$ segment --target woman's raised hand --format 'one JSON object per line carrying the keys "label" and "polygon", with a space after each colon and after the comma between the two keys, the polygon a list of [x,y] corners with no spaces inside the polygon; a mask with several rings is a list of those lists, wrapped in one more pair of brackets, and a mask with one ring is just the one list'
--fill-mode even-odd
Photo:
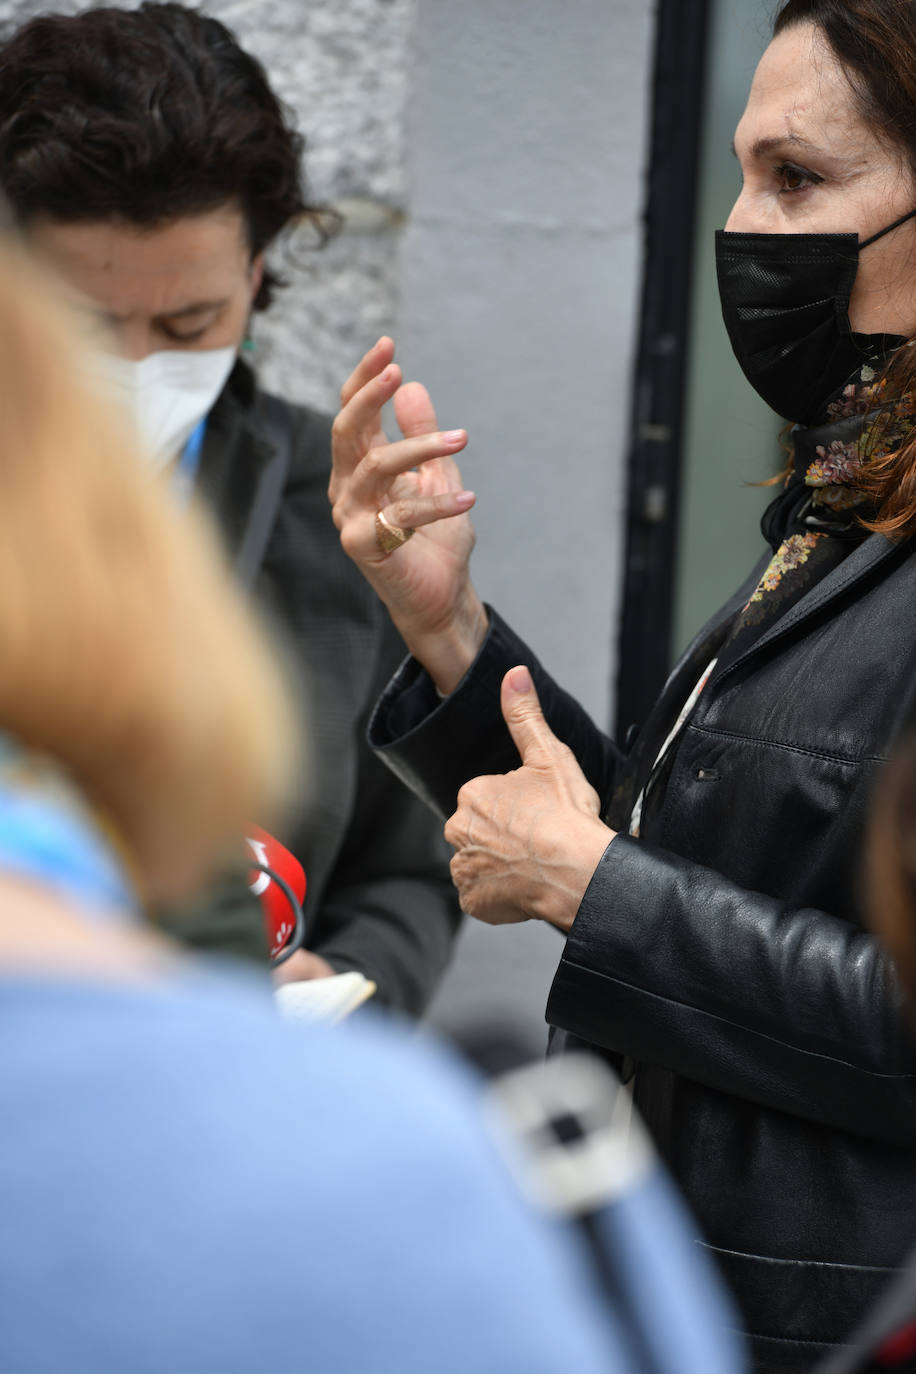
{"label": "woman's raised hand", "polygon": [[[343,547],[382,599],[411,653],[424,665],[441,692],[452,691],[474,659],[486,633],[486,613],[471,583],[468,564],[475,536],[467,513],[474,502],[474,493],[465,490],[454,455],[466,447],[466,431],[439,432],[429,393],[418,383],[402,384],[400,368],[393,362],[394,343],[383,337],[363,358],[341,390],[342,408],[333,425],[333,470],[328,492]],[[415,533],[389,553],[379,543],[376,517],[380,511],[389,527]],[[382,407],[393,398],[396,419],[404,438],[389,444],[381,425]]]}

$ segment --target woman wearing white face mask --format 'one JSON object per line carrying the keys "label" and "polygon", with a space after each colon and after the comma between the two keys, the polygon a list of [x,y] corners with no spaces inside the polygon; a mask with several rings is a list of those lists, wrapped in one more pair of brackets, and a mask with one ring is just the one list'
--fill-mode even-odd
{"label": "woman wearing white face mask", "polygon": [[[691,645],[628,755],[619,751],[554,683],[508,626],[479,602],[468,573],[471,504],[453,457],[468,440],[464,431],[440,433],[425,389],[402,382],[389,339],[367,354],[344,388],[331,497],[344,546],[386,602],[414,659],[390,684],[373,719],[373,742],[445,815],[463,909],[489,923],[545,919],[568,936],[546,1010],[549,1023],[616,1057],[741,1306],[759,1369],[800,1372],[837,1344],[916,1237],[916,1052],[891,963],[863,926],[858,880],[867,806],[875,773],[916,706],[916,9],[913,0],[791,0],[782,6],[734,140],[745,184],[716,252],[726,325],[747,377],[781,416],[795,422],[793,467],[763,523],[769,546],[749,578]],[[379,414],[391,398],[405,439],[388,445]]]}
{"label": "woman wearing white face mask", "polygon": [[[103,381],[112,397],[120,399],[133,419],[152,463],[158,468],[186,455],[193,437],[199,430],[202,440],[208,415],[223,389],[236,362],[237,348],[229,347],[203,350],[175,349],[152,353],[136,361],[113,354],[101,353],[96,361]],[[199,446],[191,443],[190,453]]]}
{"label": "woman wearing white face mask", "polygon": [[[253,586],[288,636],[310,705],[310,789],[283,841],[306,868],[308,949],[290,959],[287,976],[313,977],[356,968],[377,983],[379,1001],[416,1014],[422,1009],[447,959],[459,917],[438,824],[368,751],[363,740],[369,707],[403,651],[377,603],[340,550],[324,499],[330,466],[329,419],[259,392],[252,370],[238,356],[252,312],[268,306],[276,283],[264,264],[264,251],[287,224],[319,213],[305,199],[300,164],[301,140],[289,126],[261,68],[222,25],[178,4],[143,4],[136,11],[97,9],[73,16],[45,16],[22,27],[0,49],[0,184],[28,239],[118,350],[99,367],[134,415],[151,461],[171,469],[179,496],[194,486],[213,508],[242,581]],[[223,922],[203,924],[200,937],[210,943],[263,946],[260,917],[243,892],[223,902]]]}

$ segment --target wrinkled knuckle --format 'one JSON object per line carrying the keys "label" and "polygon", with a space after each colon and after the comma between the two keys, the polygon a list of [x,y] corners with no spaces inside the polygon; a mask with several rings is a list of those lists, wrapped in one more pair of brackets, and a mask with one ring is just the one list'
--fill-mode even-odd
{"label": "wrinkled knuckle", "polygon": [[381,452],[378,448],[370,448],[365,455],[362,461],[363,474],[371,481],[377,480],[381,474],[382,463]]}
{"label": "wrinkled knuckle", "polygon": [[392,513],[391,518],[394,524],[403,528],[407,527],[411,524],[413,517],[413,513],[410,504],[402,499],[393,504],[391,508]]}
{"label": "wrinkled knuckle", "polygon": [[[331,427],[331,432],[332,442],[338,444],[348,437],[347,432],[347,425],[342,413],[338,413],[333,420]],[[345,404],[345,397],[343,389],[341,395],[341,399]]]}
{"label": "wrinkled knuckle", "polygon": [[330,506],[337,519],[339,520],[347,498],[349,489],[347,483],[341,480],[336,473],[331,476],[328,487],[327,495]]}
{"label": "wrinkled knuckle", "polygon": [[354,532],[352,526],[348,526],[342,522],[337,526],[340,532],[340,540],[341,546],[347,555],[355,560],[358,558],[359,549],[358,545],[359,541]]}
{"label": "wrinkled knuckle", "polygon": [[465,914],[472,917],[477,918],[479,913],[482,909],[482,905],[472,887],[463,888],[459,887],[458,893],[460,909]]}

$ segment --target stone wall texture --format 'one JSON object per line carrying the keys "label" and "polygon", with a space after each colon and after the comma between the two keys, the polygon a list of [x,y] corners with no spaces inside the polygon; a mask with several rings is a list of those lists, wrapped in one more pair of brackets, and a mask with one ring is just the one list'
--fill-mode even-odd
{"label": "stone wall texture", "polygon": [[[294,235],[273,254],[289,283],[268,314],[258,317],[254,329],[260,372],[266,383],[289,397],[334,411],[340,385],[362,353],[382,333],[394,329],[401,231],[406,208],[405,110],[414,0],[210,0],[202,8],[232,29],[243,46],[265,65],[275,90],[293,112],[306,141],[306,176],[313,200],[338,204],[345,214],[345,231],[324,249],[315,252],[310,234]],[[6,29],[44,12],[73,13],[86,6],[69,0],[0,0],[0,20]]]}

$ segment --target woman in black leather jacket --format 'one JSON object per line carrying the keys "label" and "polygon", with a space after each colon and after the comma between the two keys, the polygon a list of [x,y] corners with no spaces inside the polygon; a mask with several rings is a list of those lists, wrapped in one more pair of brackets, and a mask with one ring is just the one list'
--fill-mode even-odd
{"label": "woman in black leather jacket", "polygon": [[[702,1234],[739,1299],[759,1369],[800,1370],[843,1339],[855,1317],[916,1237],[916,1054],[891,964],[863,926],[857,892],[864,819],[875,775],[912,707],[916,683],[916,570],[910,537],[916,526],[916,369],[906,342],[916,337],[916,14],[912,0],[792,0],[781,9],[735,138],[745,185],[716,247],[723,311],[735,351],[751,383],[794,428],[794,464],[763,522],[769,547],[750,576],[679,662],[634,747],[625,757],[542,670],[528,648],[476,596],[468,574],[471,504],[452,456],[466,444],[465,432],[439,433],[428,396],[418,384],[402,386],[390,339],[376,344],[344,387],[331,496],[343,544],[384,600],[411,654],[377,706],[370,737],[402,776],[445,815],[463,909],[488,922],[546,919],[568,935],[546,1010],[549,1023],[613,1055],[699,1220]],[[392,397],[404,439],[389,446],[379,424],[380,407]]]}

